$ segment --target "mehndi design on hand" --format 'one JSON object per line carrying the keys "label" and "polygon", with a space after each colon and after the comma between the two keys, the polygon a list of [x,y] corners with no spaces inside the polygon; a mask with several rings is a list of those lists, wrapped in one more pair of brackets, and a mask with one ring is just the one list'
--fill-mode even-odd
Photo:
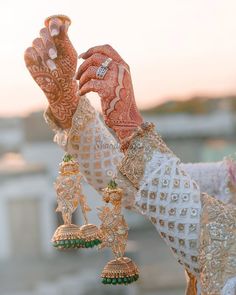
{"label": "mehndi design on hand", "polygon": [[[105,121],[108,127],[113,129],[120,140],[124,139],[126,137],[131,135],[134,129],[142,123],[142,118],[137,108],[135,100],[131,77],[129,67],[112,47],[107,45],[90,48],[85,54],[79,56],[86,60],[80,67],[76,78],[80,80],[80,89],[79,94],[82,95],[92,91],[98,93],[101,98],[102,108]],[[101,64],[109,58],[113,59],[108,66],[109,69],[102,80],[97,78],[97,71]]]}
{"label": "mehndi design on hand", "polygon": [[70,23],[68,18],[63,16],[56,16],[47,19],[45,22],[46,26],[40,32],[40,38],[36,38],[33,42],[31,47],[27,48],[24,56],[26,65],[33,78],[45,94],[49,102],[52,113],[60,127],[64,128],[69,128],[71,125],[71,120],[77,106],[79,97],[78,94],[78,86],[76,80],[74,79],[77,65],[77,54],[72,44],[67,35],[68,27]]}

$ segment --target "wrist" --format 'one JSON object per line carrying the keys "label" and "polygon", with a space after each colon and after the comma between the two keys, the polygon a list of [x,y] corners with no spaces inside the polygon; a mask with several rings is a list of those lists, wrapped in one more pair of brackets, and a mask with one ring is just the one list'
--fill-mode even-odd
{"label": "wrist", "polygon": [[72,120],[73,116],[76,111],[79,101],[80,97],[78,93],[78,87],[77,82],[74,80],[69,83],[67,88],[70,90],[67,93],[62,95],[62,96],[55,100],[51,103],[49,101],[51,112],[53,115],[58,126],[59,126],[63,129],[67,129],[71,128]]}
{"label": "wrist", "polygon": [[118,121],[110,123],[110,124],[106,122],[107,125],[112,128],[120,142],[122,143],[125,139],[129,138],[143,123],[143,119],[140,113],[137,111],[138,112],[134,114],[133,112],[132,117],[132,119],[128,118],[127,119],[127,120]]}
{"label": "wrist", "polygon": [[156,152],[162,153],[164,155],[166,154],[173,155],[161,138],[159,134],[155,130],[155,124],[147,122],[140,125],[142,126],[136,128],[132,135],[121,142],[121,150],[124,154],[124,158],[122,160],[119,165],[119,170],[122,174],[128,178],[131,183],[138,189],[140,183],[143,178],[147,163],[152,160],[153,156]]}

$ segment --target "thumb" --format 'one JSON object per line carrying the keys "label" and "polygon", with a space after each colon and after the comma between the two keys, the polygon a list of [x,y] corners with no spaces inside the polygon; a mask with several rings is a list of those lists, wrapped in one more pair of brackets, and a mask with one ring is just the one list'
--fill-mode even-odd
{"label": "thumb", "polygon": [[48,29],[52,37],[62,35],[60,36],[64,36],[67,34],[69,26],[70,26],[71,22],[71,21],[69,18],[69,17],[62,15],[56,15],[48,17],[45,21],[45,25]]}

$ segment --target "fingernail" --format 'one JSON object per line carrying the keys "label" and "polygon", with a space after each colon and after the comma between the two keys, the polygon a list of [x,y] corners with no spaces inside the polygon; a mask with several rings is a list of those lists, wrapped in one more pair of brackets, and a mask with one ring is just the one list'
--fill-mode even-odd
{"label": "fingernail", "polygon": [[78,56],[79,60],[81,58],[83,58],[83,56],[85,53],[86,52],[82,53]]}
{"label": "fingernail", "polygon": [[67,31],[69,27],[70,26],[70,22],[69,21],[65,21],[65,26]]}
{"label": "fingernail", "polygon": [[55,49],[51,48],[49,50],[49,55],[51,59],[53,59],[57,58],[57,53]]}
{"label": "fingernail", "polygon": [[56,65],[53,61],[49,59],[49,61],[48,59],[46,63],[50,70],[52,71],[56,69]]}
{"label": "fingernail", "polygon": [[59,30],[55,28],[51,30],[51,35],[52,37],[55,36],[59,35]]}

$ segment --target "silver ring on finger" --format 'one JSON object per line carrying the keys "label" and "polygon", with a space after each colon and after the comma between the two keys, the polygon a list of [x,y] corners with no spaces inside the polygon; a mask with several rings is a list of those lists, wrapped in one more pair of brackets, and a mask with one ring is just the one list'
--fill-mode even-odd
{"label": "silver ring on finger", "polygon": [[112,59],[111,58],[107,58],[102,64],[101,66],[106,67],[110,66],[109,65],[112,61]]}
{"label": "silver ring on finger", "polygon": [[97,70],[96,75],[96,76],[98,79],[102,79],[104,78],[106,74],[109,69],[108,67],[112,60],[111,58],[107,58]]}

